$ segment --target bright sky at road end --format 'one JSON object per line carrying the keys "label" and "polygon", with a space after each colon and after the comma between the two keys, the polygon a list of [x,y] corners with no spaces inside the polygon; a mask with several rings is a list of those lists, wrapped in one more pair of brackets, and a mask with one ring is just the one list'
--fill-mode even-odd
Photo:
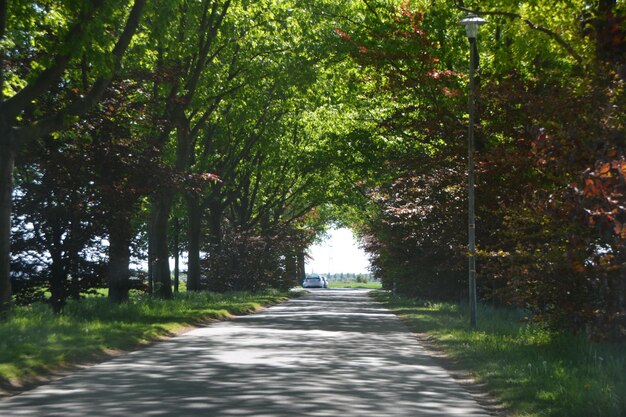
{"label": "bright sky at road end", "polygon": [[346,228],[332,229],[328,231],[329,237],[322,243],[311,246],[308,251],[310,258],[306,263],[306,273],[326,274],[345,273],[365,273],[369,272],[369,261],[364,251],[359,248],[356,240],[351,230]]}

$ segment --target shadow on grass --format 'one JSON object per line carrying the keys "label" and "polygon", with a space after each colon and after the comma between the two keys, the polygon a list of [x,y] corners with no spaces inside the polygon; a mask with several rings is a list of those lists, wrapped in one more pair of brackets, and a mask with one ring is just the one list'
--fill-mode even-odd
{"label": "shadow on grass", "polygon": [[178,295],[174,300],[167,301],[144,297],[132,298],[127,304],[113,305],[103,298],[90,298],[77,302],[70,302],[62,315],[54,316],[46,305],[35,305],[25,308],[18,308],[10,320],[0,323],[0,388],[6,393],[14,393],[37,385],[51,377],[57,372],[74,369],[82,363],[98,361],[125,350],[132,349],[163,337],[172,335],[184,328],[257,311],[261,305],[275,304],[286,299],[288,295],[277,293],[252,295],[241,293],[223,295],[204,293]]}
{"label": "shadow on grass", "polygon": [[398,314],[413,331],[427,335],[464,369],[469,371],[487,384],[488,388],[516,412],[525,416],[612,417],[626,417],[626,344],[591,343],[582,335],[573,335],[553,332],[538,325],[523,322],[523,311],[480,306],[478,313],[478,329],[470,329],[467,309],[462,306],[446,303],[433,303],[393,297],[379,291],[375,296],[381,301],[387,303],[394,313]]}

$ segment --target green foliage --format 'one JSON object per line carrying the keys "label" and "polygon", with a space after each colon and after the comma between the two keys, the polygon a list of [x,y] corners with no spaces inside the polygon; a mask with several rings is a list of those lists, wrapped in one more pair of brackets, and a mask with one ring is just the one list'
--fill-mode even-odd
{"label": "green foliage", "polygon": [[[623,128],[625,40],[624,17],[612,2],[592,5],[582,1],[556,3],[483,1],[465,2],[465,8],[484,13],[489,22],[481,28],[478,43],[481,64],[478,73],[476,140],[477,178],[477,239],[481,253],[478,274],[480,296],[486,300],[528,307],[536,319],[556,328],[588,332],[597,338],[625,338],[626,307],[623,294],[624,230],[623,190],[625,185]],[[462,221],[466,212],[466,128],[464,92],[467,44],[458,22],[462,9],[458,2],[423,2],[418,5],[405,3],[379,14],[378,22],[355,31],[339,30],[362,74],[360,78],[364,98],[384,109],[377,113],[376,133],[384,138],[383,159],[387,172],[380,183],[369,182],[369,209],[357,223],[376,272],[386,286],[405,294],[447,299],[465,298],[467,230]]]}
{"label": "green foliage", "polygon": [[478,327],[472,331],[466,327],[469,317],[467,306],[448,303],[439,303],[391,296],[385,292],[375,293],[375,298],[384,302],[415,331],[432,337],[438,346],[457,362],[460,368],[468,371],[482,382],[507,406],[513,416],[560,416],[583,417],[589,416],[616,417],[624,415],[626,411],[626,361],[623,354],[625,348],[624,344],[592,343],[582,336],[553,332],[542,326],[524,321],[524,311],[480,305],[478,312]]}
{"label": "green foliage", "polygon": [[[86,76],[89,81],[103,75],[108,76],[113,69],[110,53],[130,8],[127,1],[111,0],[100,2],[96,5],[67,0],[57,2],[13,1],[8,3],[5,59],[8,64],[3,85],[5,97],[12,97],[37,78],[46,69],[53,66],[58,55],[68,54],[76,62],[76,67],[67,71],[64,80],[65,85],[60,88],[50,89],[49,95],[59,94],[68,98],[68,90],[75,89],[82,90],[85,86],[81,81],[81,77]],[[89,74],[81,74],[79,62],[82,59],[89,64]],[[36,104],[42,106],[46,100],[38,100]],[[69,98],[75,98],[70,93]]]}

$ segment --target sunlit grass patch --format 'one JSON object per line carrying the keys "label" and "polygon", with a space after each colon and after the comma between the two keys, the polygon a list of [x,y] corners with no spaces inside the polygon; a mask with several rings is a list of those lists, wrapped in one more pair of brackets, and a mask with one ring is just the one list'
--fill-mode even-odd
{"label": "sunlit grass patch", "polygon": [[621,417],[626,416],[626,344],[602,343],[592,343],[583,335],[564,334],[551,331],[537,324],[524,322],[524,312],[517,310],[480,306],[478,313],[478,325],[476,330],[469,329],[468,308],[450,303],[434,303],[390,296],[387,292],[376,292],[375,297],[387,304],[391,310],[402,316],[414,331],[432,336],[448,355],[458,361],[461,367],[471,372],[479,379],[486,382],[489,388],[511,408],[513,416]]}
{"label": "sunlit grass patch", "polygon": [[61,315],[55,316],[47,305],[39,304],[16,308],[10,319],[0,323],[0,379],[5,381],[37,375],[70,363],[86,360],[101,352],[129,349],[192,324],[211,319],[223,320],[231,316],[251,313],[263,306],[285,300],[289,294],[278,292],[269,292],[257,294],[243,293],[218,294],[205,292],[193,293],[183,293],[175,294],[174,300],[161,300],[145,295],[134,294],[127,303],[115,306],[102,297],[89,297],[80,301],[69,301]]}

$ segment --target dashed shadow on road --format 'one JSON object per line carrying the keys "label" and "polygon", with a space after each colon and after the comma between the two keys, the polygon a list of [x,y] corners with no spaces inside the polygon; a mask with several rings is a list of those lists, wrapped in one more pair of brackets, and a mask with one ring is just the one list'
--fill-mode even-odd
{"label": "dashed shadow on road", "polygon": [[379,304],[372,302],[363,290],[321,290],[253,315],[199,329],[118,358],[0,403],[0,415],[5,416],[234,416],[249,417],[278,416],[484,416],[488,415],[443,369],[436,366],[396,318]]}

